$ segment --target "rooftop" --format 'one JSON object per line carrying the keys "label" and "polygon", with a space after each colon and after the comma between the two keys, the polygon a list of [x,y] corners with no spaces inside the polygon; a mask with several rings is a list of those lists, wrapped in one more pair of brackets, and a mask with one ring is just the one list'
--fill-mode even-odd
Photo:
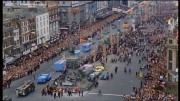
{"label": "rooftop", "polygon": [[30,8],[24,7],[7,7],[9,8],[3,7],[3,20],[10,19],[20,18],[27,17],[25,18],[36,16],[42,14],[47,13],[47,8],[43,7],[35,7],[37,8],[33,7],[28,7]]}

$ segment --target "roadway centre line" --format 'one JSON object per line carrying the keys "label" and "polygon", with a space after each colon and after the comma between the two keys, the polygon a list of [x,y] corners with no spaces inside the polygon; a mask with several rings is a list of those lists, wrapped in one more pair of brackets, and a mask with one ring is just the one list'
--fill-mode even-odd
{"label": "roadway centre line", "polygon": [[[115,96],[119,96],[123,97],[124,95],[115,94],[101,94],[104,95]],[[94,95],[98,95],[98,93],[90,93],[88,94]],[[126,96],[131,96],[129,95],[125,95]]]}

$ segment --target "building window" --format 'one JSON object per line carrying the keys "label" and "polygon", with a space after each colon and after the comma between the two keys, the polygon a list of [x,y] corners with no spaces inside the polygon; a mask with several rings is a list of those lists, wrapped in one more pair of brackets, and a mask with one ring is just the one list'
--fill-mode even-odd
{"label": "building window", "polygon": [[24,42],[24,35],[22,38],[22,42]]}
{"label": "building window", "polygon": [[40,16],[40,21],[42,21],[41,17]]}
{"label": "building window", "polygon": [[40,26],[42,26],[42,22],[40,22]]}
{"label": "building window", "polygon": [[39,33],[40,32],[36,31],[37,37],[39,37]]}
{"label": "building window", "polygon": [[19,44],[19,40],[17,40],[16,43],[17,47]]}
{"label": "building window", "polygon": [[169,44],[173,44],[173,40],[169,39]]}
{"label": "building window", "polygon": [[37,29],[38,27],[38,22],[37,24]]}
{"label": "building window", "polygon": [[36,18],[36,22],[38,22],[38,18]]}
{"label": "building window", "polygon": [[48,26],[47,28],[47,34],[48,32]]}
{"label": "building window", "polygon": [[172,61],[172,57],[173,53],[172,55],[172,50],[169,50],[169,61]]}
{"label": "building window", "polygon": [[23,23],[22,21],[21,26],[24,27],[24,22]]}
{"label": "building window", "polygon": [[63,1],[63,4],[65,4],[65,1]]}
{"label": "building window", "polygon": [[28,35],[26,35],[26,40],[29,40]]}
{"label": "building window", "polygon": [[169,64],[168,69],[171,70],[172,70],[172,62],[169,61]]}
{"label": "building window", "polygon": [[45,28],[44,29],[44,33],[46,33]]}
{"label": "building window", "polygon": [[44,24],[45,26],[45,22],[44,20]]}
{"label": "building window", "polygon": [[168,72],[168,81],[172,82],[172,74],[171,76]]}

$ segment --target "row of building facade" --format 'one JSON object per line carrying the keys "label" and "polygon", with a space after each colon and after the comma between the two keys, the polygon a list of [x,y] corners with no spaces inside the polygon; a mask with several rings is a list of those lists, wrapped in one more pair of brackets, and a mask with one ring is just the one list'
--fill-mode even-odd
{"label": "row of building facade", "polygon": [[122,1],[67,1],[35,1],[31,0],[33,1],[3,1],[3,58],[5,63],[7,63],[23,55],[27,54],[32,51],[33,51],[43,44],[46,43],[52,43],[60,38],[61,34],[62,34],[60,30],[62,28],[66,28],[69,32],[73,33],[73,32],[78,30],[78,28],[82,26],[87,24],[91,24],[97,20],[99,18],[103,18],[107,16],[108,16],[108,12],[112,11],[112,9],[113,5],[118,4],[122,4]]}

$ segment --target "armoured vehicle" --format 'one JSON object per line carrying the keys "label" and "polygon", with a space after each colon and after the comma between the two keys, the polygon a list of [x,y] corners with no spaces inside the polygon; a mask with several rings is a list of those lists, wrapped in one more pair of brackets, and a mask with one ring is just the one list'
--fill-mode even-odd
{"label": "armoured vehicle", "polygon": [[27,96],[29,93],[34,91],[35,90],[35,86],[34,82],[30,81],[29,81],[27,82],[26,82],[18,87],[16,90],[16,95],[21,96]]}

